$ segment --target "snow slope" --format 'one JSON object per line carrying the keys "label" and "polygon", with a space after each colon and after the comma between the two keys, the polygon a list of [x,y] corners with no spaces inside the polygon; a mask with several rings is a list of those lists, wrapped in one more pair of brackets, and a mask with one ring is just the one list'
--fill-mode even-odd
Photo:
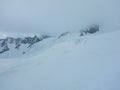
{"label": "snow slope", "polygon": [[[63,42],[57,43],[43,52],[32,57],[28,59],[20,59],[22,60],[16,59],[11,59],[11,61],[15,61],[16,62],[13,66],[13,64],[8,64],[7,66],[11,67],[0,73],[0,90],[120,90],[120,47],[119,49],[120,44],[119,40],[120,36],[120,31],[116,31],[118,32],[114,32],[103,34],[97,35],[93,35],[82,37],[74,36],[71,38],[67,38],[65,41],[63,36]],[[0,70],[5,70],[2,66],[3,69],[0,68]]]}

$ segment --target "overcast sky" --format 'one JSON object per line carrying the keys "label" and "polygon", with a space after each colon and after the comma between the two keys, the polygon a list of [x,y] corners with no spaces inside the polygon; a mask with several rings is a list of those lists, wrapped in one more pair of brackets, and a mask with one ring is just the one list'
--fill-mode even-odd
{"label": "overcast sky", "polygon": [[27,33],[60,33],[64,31],[72,31],[81,29],[81,28],[91,24],[101,24],[103,29],[106,30],[119,30],[120,28],[120,0],[0,0],[0,32],[15,32],[20,33],[18,32]]}

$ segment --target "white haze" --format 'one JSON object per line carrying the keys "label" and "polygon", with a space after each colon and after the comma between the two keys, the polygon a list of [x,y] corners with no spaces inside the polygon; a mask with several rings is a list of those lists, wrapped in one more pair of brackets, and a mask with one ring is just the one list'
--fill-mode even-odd
{"label": "white haze", "polygon": [[11,32],[24,33],[61,33],[64,31],[73,31],[80,30],[80,29],[89,25],[96,24],[100,24],[103,31],[120,30],[120,1],[118,0],[0,0],[0,32],[11,33]]}

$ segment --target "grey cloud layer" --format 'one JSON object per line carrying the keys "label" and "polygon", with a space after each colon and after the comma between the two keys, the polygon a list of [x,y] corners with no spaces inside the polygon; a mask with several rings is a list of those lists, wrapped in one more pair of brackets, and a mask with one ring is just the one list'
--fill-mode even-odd
{"label": "grey cloud layer", "polygon": [[104,26],[102,27],[105,29],[120,29],[120,9],[120,1],[118,0],[0,0],[0,31],[13,32],[36,32],[42,33],[40,32],[58,33],[69,30],[78,30],[83,26],[95,23],[99,23]]}

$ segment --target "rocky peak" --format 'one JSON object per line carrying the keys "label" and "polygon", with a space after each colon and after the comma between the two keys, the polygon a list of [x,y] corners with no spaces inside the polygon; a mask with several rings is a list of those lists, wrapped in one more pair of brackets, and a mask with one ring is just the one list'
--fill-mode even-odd
{"label": "rocky peak", "polygon": [[18,38],[8,37],[4,39],[0,39],[0,53],[3,53],[10,50],[10,48],[11,50],[10,45],[12,45],[15,47],[13,48],[18,50],[21,46],[22,45],[27,45],[28,47],[26,48],[29,48],[34,44],[43,40],[43,39],[50,38],[50,36],[46,35],[42,35],[39,37],[35,35],[34,37],[30,37],[30,36],[22,38]]}

